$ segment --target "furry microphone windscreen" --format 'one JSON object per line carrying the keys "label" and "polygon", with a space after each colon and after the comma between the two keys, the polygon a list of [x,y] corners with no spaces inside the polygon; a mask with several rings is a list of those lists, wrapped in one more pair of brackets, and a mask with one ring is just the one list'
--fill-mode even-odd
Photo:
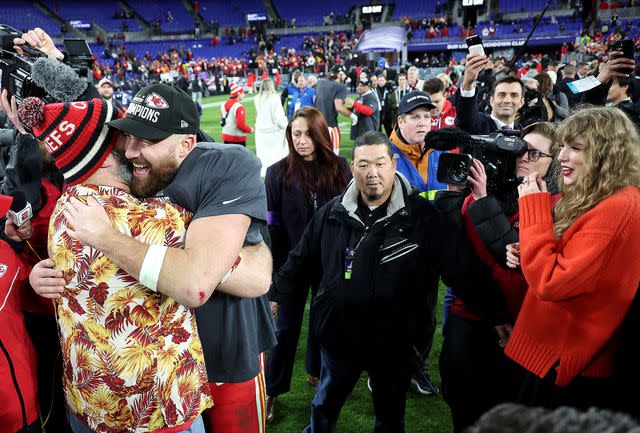
{"label": "furry microphone windscreen", "polygon": [[32,67],[31,76],[34,83],[46,91],[46,93],[59,102],[69,102],[76,101],[83,93],[86,89],[88,85],[87,81],[77,75],[77,74],[72,68],[56,59],[44,58],[39,58],[33,63]]}

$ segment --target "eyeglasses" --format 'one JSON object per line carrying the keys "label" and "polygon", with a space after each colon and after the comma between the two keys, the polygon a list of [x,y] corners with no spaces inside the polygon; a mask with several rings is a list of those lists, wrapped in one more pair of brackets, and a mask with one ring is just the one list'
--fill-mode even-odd
{"label": "eyeglasses", "polygon": [[546,157],[553,158],[553,156],[540,151],[536,149],[530,149],[526,151],[527,157],[528,155],[528,160],[533,162],[537,161],[542,157]]}

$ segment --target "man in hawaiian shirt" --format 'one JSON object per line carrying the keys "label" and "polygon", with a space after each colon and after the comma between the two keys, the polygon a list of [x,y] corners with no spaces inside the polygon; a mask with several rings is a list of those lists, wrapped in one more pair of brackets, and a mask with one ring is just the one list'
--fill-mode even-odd
{"label": "man in hawaiian shirt", "polygon": [[73,228],[69,221],[72,200],[95,201],[103,206],[117,230],[151,245],[178,246],[182,245],[191,213],[164,200],[150,199],[141,202],[129,193],[130,174],[123,155],[114,148],[119,135],[104,124],[121,115],[109,102],[98,99],[86,102],[48,104],[38,108],[41,116],[29,116],[34,133],[52,155],[68,186],[58,201],[50,221],[49,254],[63,274],[67,284],[61,298],[56,303],[63,361],[63,381],[70,422],[74,433],[147,432],[167,433],[184,432],[205,432],[200,413],[212,405],[203,354],[193,311],[173,299],[145,287],[94,248],[82,244],[69,235]]}

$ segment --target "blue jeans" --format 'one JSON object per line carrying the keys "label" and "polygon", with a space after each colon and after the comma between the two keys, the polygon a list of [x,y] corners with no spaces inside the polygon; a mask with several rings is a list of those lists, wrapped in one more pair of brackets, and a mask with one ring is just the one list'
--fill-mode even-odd
{"label": "blue jeans", "polygon": [[361,375],[362,371],[367,371],[371,380],[375,418],[374,423],[374,433],[404,433],[404,423],[406,399],[406,393],[409,386],[411,374],[411,358],[409,352],[404,356],[399,354],[392,359],[385,360],[375,359],[365,362],[349,359],[338,359],[333,357],[324,350],[321,350],[321,365],[320,382],[316,390],[311,409],[311,425],[304,429],[302,433],[330,433],[334,431],[341,409]]}
{"label": "blue jeans", "polygon": [[[86,426],[73,414],[67,408],[67,415],[68,421],[73,433],[95,433]],[[194,420],[189,429],[183,431],[183,433],[205,433],[204,425],[203,423],[202,416],[200,416]]]}
{"label": "blue jeans", "polygon": [[443,302],[443,314],[442,329],[444,333],[444,329],[445,325],[449,312],[450,308],[453,303],[455,296],[453,293],[452,289],[450,287],[446,287],[446,289]]}

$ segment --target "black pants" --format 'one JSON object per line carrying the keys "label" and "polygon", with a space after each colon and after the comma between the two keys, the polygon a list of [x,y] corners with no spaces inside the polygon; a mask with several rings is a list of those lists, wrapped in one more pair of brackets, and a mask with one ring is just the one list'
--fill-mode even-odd
{"label": "black pants", "polygon": [[[290,300],[279,305],[277,320],[277,343],[268,354],[266,364],[266,394],[273,397],[286,393],[290,390],[296,351],[301,331],[308,290],[303,295],[291,297]],[[320,347],[315,337],[310,331],[307,338],[306,353],[306,372],[315,377],[320,377]],[[310,314],[313,314],[313,303]],[[311,290],[313,296],[316,290]]]}
{"label": "black pants", "polygon": [[57,324],[54,318],[44,314],[34,313],[25,313],[25,323],[38,357],[38,396],[41,414],[45,417],[51,408],[51,414],[45,427],[47,432],[66,432],[70,431],[67,421],[65,399],[62,384],[62,360],[59,339],[57,332]]}
{"label": "black pants", "polygon": [[[385,132],[388,138],[389,137],[393,131],[392,121],[390,115],[381,118],[381,122],[380,131]],[[384,127],[384,131],[383,131],[383,127]]]}
{"label": "black pants", "polygon": [[312,403],[311,414],[311,425],[302,431],[305,433],[330,433],[334,431],[341,410],[363,371],[367,371],[371,380],[373,402],[375,415],[374,426],[374,433],[404,433],[405,429],[404,421],[406,402],[406,393],[410,382],[411,370],[409,353],[399,354],[386,360],[374,356],[367,360],[343,359],[337,358],[322,350],[322,366],[319,385]]}
{"label": "black pants", "polygon": [[466,319],[449,312],[444,329],[444,339],[439,362],[443,398],[450,408],[455,432],[461,432],[476,421],[482,414],[497,404],[506,400],[506,389],[510,380],[509,375],[503,374],[504,370],[501,366],[507,363],[506,357],[498,343],[498,335],[494,328],[486,322]]}
{"label": "black pants", "polygon": [[42,431],[40,420],[41,419],[39,419],[34,422],[28,426],[16,432],[17,433],[41,433]]}
{"label": "black pants", "polygon": [[433,340],[437,323],[436,310],[438,298],[437,297],[438,292],[436,288],[427,300],[429,311],[429,315],[424,315],[420,325],[424,331],[414,345],[414,349],[417,359],[415,364],[416,368],[415,371],[416,373],[420,371],[427,372],[430,362],[430,356],[433,344]]}
{"label": "black pants", "polygon": [[555,364],[544,378],[540,378],[509,359],[511,372],[514,378],[512,382],[513,398],[515,402],[529,406],[540,406],[552,409],[562,406],[571,406],[583,411],[592,406],[620,411],[619,405],[621,397],[612,378],[598,378],[578,376],[570,382],[568,386],[562,387],[555,385],[556,376],[556,368]]}
{"label": "black pants", "polygon": [[236,142],[224,141],[225,144],[233,144],[240,145],[244,147],[246,147],[246,141],[244,142]]}

